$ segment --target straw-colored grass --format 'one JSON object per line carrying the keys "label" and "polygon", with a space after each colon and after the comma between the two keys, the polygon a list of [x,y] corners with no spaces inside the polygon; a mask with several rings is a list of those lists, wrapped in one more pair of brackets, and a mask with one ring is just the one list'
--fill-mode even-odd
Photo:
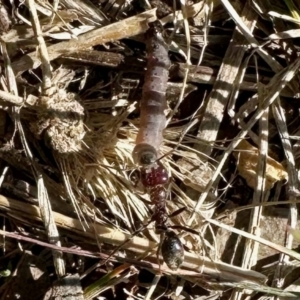
{"label": "straw-colored grass", "polygon": [[[40,256],[53,271],[36,267],[35,272],[45,274],[49,283],[39,286],[41,294],[52,293],[56,299],[72,296],[77,300],[112,297],[113,293],[144,299],[154,299],[162,295],[192,299],[255,299],[278,296],[282,299],[299,299],[300,292],[291,270],[299,270],[300,253],[293,250],[297,245],[299,182],[299,55],[299,4],[290,0],[254,1],[211,0],[194,3],[180,2],[180,7],[165,1],[145,1],[138,6],[135,2],[55,1],[50,3],[28,0],[20,3],[13,20],[9,4],[0,7],[2,66],[0,96],[0,211],[4,226],[0,232],[3,239],[3,257],[0,275],[9,277],[1,282],[1,299],[20,293],[15,287],[20,285],[16,278],[28,278],[25,256]],[[158,19],[163,23],[172,63],[167,91],[167,127],[164,132],[164,142],[159,151],[162,163],[166,166],[171,177],[168,187],[168,213],[176,215],[169,220],[185,246],[185,259],[178,272],[171,271],[157,256],[159,241],[151,221],[153,209],[148,193],[137,179],[139,167],[133,161],[132,152],[139,127],[139,105],[145,65],[144,36],[149,24]],[[280,255],[276,258],[264,254],[265,248]],[[153,274],[152,281],[147,283],[145,270]],[[167,278],[170,285],[166,288],[161,277]],[[74,260],[84,259],[86,263],[81,265]],[[271,213],[268,225],[263,221]],[[71,280],[77,288],[69,288]]]}

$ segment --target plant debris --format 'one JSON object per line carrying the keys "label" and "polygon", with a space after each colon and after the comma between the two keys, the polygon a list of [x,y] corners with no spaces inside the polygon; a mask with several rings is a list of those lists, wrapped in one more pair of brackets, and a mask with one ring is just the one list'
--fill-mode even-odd
{"label": "plant debris", "polygon": [[[78,300],[83,299],[166,298],[179,299],[262,299],[273,295],[285,299],[300,299],[299,284],[292,274],[300,269],[298,205],[300,201],[299,176],[299,67],[299,4],[295,1],[255,1],[237,0],[175,2],[155,0],[148,1],[41,1],[31,0],[10,2],[2,0],[0,4],[1,59],[0,116],[0,196],[2,255],[0,268],[1,298]],[[144,134],[143,139],[153,138],[151,145],[159,155],[152,166],[163,166],[168,183],[145,191],[140,177],[151,170],[138,165],[133,155],[137,134],[149,120],[159,131],[159,141],[151,131]],[[152,199],[163,199],[163,213],[158,223],[167,226],[161,234],[173,233],[184,250],[184,260],[177,271],[169,269],[160,256],[161,245],[154,222],[158,216]],[[159,39],[164,49],[144,47],[148,41],[145,32],[157,21],[161,27]],[[166,103],[153,104],[155,93],[166,98]],[[150,92],[146,106],[140,106],[143,91]],[[159,74],[166,61],[163,79]],[[145,77],[147,67],[152,76]],[[159,126],[158,114],[164,121]],[[163,190],[156,198],[152,194]]]}

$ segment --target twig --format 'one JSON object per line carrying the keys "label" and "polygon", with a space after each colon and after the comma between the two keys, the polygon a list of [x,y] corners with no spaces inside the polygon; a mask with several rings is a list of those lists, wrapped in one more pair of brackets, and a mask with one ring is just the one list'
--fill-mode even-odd
{"label": "twig", "polygon": [[300,254],[297,252],[289,249],[280,245],[274,243],[258,236],[248,233],[244,231],[220,222],[216,220],[210,219],[206,219],[208,222],[219,227],[227,230],[234,233],[257,242],[267,246],[287,255],[299,261],[300,261]]}
{"label": "twig", "polygon": [[[266,190],[266,175],[265,177],[267,160],[268,150],[268,131],[269,109],[267,108],[263,114],[259,122],[259,129],[260,133],[259,138],[259,154],[257,158],[257,174],[256,189],[254,190],[254,194],[252,204],[259,204],[267,198],[268,194]],[[256,241],[251,239],[247,239],[245,243],[244,251],[243,256],[242,267],[250,269],[256,265],[259,245]],[[262,214],[262,206],[259,205],[252,209],[248,228],[248,232],[256,236],[260,237],[261,235],[260,222]],[[232,299],[242,299],[243,292],[239,291],[233,295]],[[262,100],[260,96],[260,105],[263,99]],[[258,95],[262,95],[260,92]]]}
{"label": "twig", "polygon": [[195,206],[193,214],[189,220],[189,224],[192,224],[192,222],[195,218],[195,214],[199,211],[202,205],[214,184],[219,176],[224,165],[230,154],[240,142],[240,140],[244,138],[248,132],[261,117],[263,113],[277,98],[282,90],[287,84],[295,75],[298,71],[300,66],[300,58],[297,58],[295,62],[290,65],[284,70],[285,72],[279,76],[278,74],[274,76],[274,82],[272,79],[269,86],[269,93],[265,96],[264,101],[261,108],[255,113],[245,127],[230,144],[227,149],[224,153],[215,172],[205,190],[200,197],[196,205]]}
{"label": "twig", "polygon": [[[252,281],[260,284],[266,280],[265,276],[257,272],[250,270],[246,270],[220,262],[212,262],[208,259],[187,251],[182,272],[184,273],[186,268],[201,273],[207,274],[223,280],[234,281],[240,282],[244,280]],[[126,234],[116,229],[97,224],[90,224],[89,229],[90,230],[84,231],[79,220],[54,212],[53,213],[56,224],[60,227],[79,237],[95,242],[95,236],[102,242],[114,245],[119,245],[129,238],[130,238],[130,234]],[[0,195],[0,209],[6,211],[13,212],[13,216],[31,222],[35,220],[41,222],[40,212],[37,206],[29,204],[23,205],[25,203]],[[149,241],[139,237],[135,237],[124,246],[124,249],[138,253],[142,253],[156,247],[155,243]],[[173,272],[168,269],[171,274],[179,274],[180,271]],[[155,262],[157,260],[156,255],[152,255]]]}
{"label": "twig", "polygon": [[272,69],[274,72],[278,72],[282,70],[282,66],[272,57],[264,50],[260,47],[260,45],[256,39],[254,37],[252,33],[239,15],[228,0],[221,0],[222,4],[224,5],[228,12],[235,22],[241,31],[243,35],[253,48],[258,48],[257,52],[266,62]]}
{"label": "twig", "polygon": [[[78,39],[73,39],[68,41],[55,44],[48,47],[49,59],[51,61],[68,52],[75,52],[79,50],[84,50],[97,45],[118,40],[143,33],[148,29],[148,23],[156,20],[156,9],[150,10],[130,18],[114,23],[98,29],[93,30],[78,37]],[[12,64],[15,73],[21,73],[29,69],[38,67],[41,63],[38,58],[36,52],[32,52]]]}
{"label": "twig", "polygon": [[32,20],[32,25],[39,47],[38,51],[41,61],[42,74],[43,78],[42,85],[42,95],[48,95],[49,93],[49,89],[51,88],[52,84],[52,75],[50,62],[46,44],[45,43],[39,20],[36,9],[34,0],[27,0],[28,6],[31,14]]}
{"label": "twig", "polygon": [[4,91],[0,90],[0,101],[3,101],[5,105],[15,105],[19,106],[26,105],[33,106],[35,103],[37,99],[38,98],[32,95],[29,95],[27,99],[24,100],[24,99],[20,97]]}
{"label": "twig", "polygon": [[[210,96],[207,100],[205,112],[201,123],[198,130],[197,137],[201,140],[206,140],[209,143],[195,145],[196,149],[202,153],[209,156],[213,148],[213,147],[209,142],[215,142],[221,122],[223,118],[224,112],[232,90],[233,84],[239,71],[240,66],[246,50],[245,39],[236,27],[231,41],[228,47],[214,85]],[[247,1],[243,11],[243,20],[247,21],[245,24],[250,32],[254,29],[256,22],[255,17],[256,15],[252,9],[249,2]]]}
{"label": "twig", "polygon": [[183,86],[182,88],[177,102],[176,105],[168,118],[167,124],[168,123],[169,123],[172,118],[177,112],[178,108],[183,100],[187,83],[188,75],[189,71],[189,67],[191,64],[191,39],[189,26],[188,19],[188,14],[186,2],[185,0],[180,0],[184,27],[186,39],[186,49],[187,47],[186,56],[186,66],[184,75]]}
{"label": "twig", "polygon": [[[299,187],[297,173],[295,166],[295,161],[293,153],[287,126],[286,121],[285,115],[281,105],[279,97],[278,96],[278,101],[272,105],[272,110],[277,126],[282,143],[286,159],[287,166],[287,170],[289,175],[288,188],[288,196],[289,200],[299,197]],[[273,282],[273,285],[276,281],[276,287],[282,287],[285,278],[283,270],[285,266],[289,261],[289,257],[283,254],[281,254],[279,263],[276,270]],[[289,225],[293,229],[297,227],[298,212],[296,204],[290,204]],[[288,231],[285,243],[285,247],[291,249],[293,241],[293,235]]]}
{"label": "twig", "polygon": [[[188,77],[188,82],[202,84],[214,84],[217,78],[216,70],[212,68],[205,66],[201,66],[191,65],[190,70]],[[239,90],[252,91],[257,92],[257,84],[251,75],[247,74],[244,79],[239,85]],[[178,66],[178,76],[183,79],[185,72],[186,64],[179,63],[174,66]],[[292,93],[289,89],[285,89],[282,91],[282,95],[288,97],[295,97],[295,93]],[[262,80],[262,83],[267,84],[270,80],[270,78],[265,76]],[[243,110],[243,105],[240,110]],[[245,105],[247,105],[247,101]]]}

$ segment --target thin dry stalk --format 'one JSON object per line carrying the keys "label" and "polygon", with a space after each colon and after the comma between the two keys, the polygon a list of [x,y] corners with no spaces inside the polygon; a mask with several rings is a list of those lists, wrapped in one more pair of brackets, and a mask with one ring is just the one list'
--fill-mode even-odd
{"label": "thin dry stalk", "polygon": [[[34,161],[34,159],[26,140],[21,123],[19,113],[17,113],[18,118],[17,123],[23,144],[26,153],[28,157],[32,161],[32,165],[33,171],[37,184],[39,205],[43,219],[45,228],[50,241],[58,246],[62,246],[59,239],[59,234],[53,217],[51,205],[49,199],[48,193],[44,182],[43,175],[40,169]],[[42,63],[43,81],[43,92],[46,96],[52,86],[52,77],[51,68],[48,56],[47,48],[43,37],[36,9],[34,0],[28,0],[28,6],[29,6],[32,18],[32,24],[39,46],[39,54],[41,58]],[[62,257],[62,253],[58,251],[53,251],[54,264],[55,266],[57,275],[61,277],[65,275],[65,266],[64,261]]]}
{"label": "thin dry stalk", "polygon": [[[232,91],[232,88],[238,74],[242,60],[247,49],[245,38],[241,34],[238,27],[234,31],[232,39],[228,47],[222,63],[211,93],[205,104],[205,112],[201,123],[198,130],[197,137],[201,140],[207,141],[207,143],[196,145],[196,149],[200,152],[210,157],[213,148],[212,142],[216,140],[220,125],[222,121],[225,109],[229,100],[230,95]],[[242,20],[249,29],[251,33],[256,25],[256,15],[252,9],[249,1],[247,1],[242,13]]]}
{"label": "thin dry stalk", "polygon": [[[290,82],[300,66],[299,58],[296,61],[298,42],[291,39],[299,36],[299,31],[286,31],[286,22],[300,23],[290,9],[285,15],[279,15],[269,10],[280,11],[284,6],[279,0],[273,1],[273,8],[263,1],[202,1],[189,6],[184,0],[181,1],[182,9],[172,13],[172,6],[164,12],[158,3],[160,0],[150,0],[146,7],[158,7],[158,18],[166,28],[165,36],[172,32],[167,41],[171,41],[169,57],[172,60],[167,96],[168,106],[164,113],[169,117],[170,125],[165,131],[161,162],[167,167],[174,180],[171,180],[168,192],[172,201],[166,201],[169,226],[177,232],[186,250],[186,259],[179,271],[173,272],[156,261],[157,239],[151,226],[135,235],[152,216],[152,205],[148,195],[133,187],[136,166],[131,154],[139,127],[138,109],[146,59],[143,34],[148,29],[148,23],[157,19],[155,9],[136,16],[136,1],[102,1],[95,6],[87,0],[55,0],[52,5],[38,0],[27,0],[20,5],[26,9],[23,17],[19,6],[14,13],[24,23],[24,27],[8,22],[10,31],[1,36],[6,75],[1,77],[0,105],[8,122],[0,120],[0,158],[4,163],[14,167],[1,173],[1,192],[38,204],[38,198],[48,200],[49,197],[54,211],[44,203],[45,214],[52,215],[60,230],[70,237],[67,242],[76,243],[86,249],[63,247],[41,241],[46,240],[39,208],[0,196],[0,207],[12,224],[18,226],[25,234],[1,231],[0,234],[6,236],[6,250],[16,241],[23,245],[37,244],[56,253],[69,253],[70,255],[86,256],[88,263],[94,259],[93,267],[78,272],[87,278],[83,282],[84,285],[92,276],[91,272],[97,268],[108,273],[86,289],[86,298],[98,297],[99,294],[123,281],[127,296],[136,297],[135,271],[145,268],[157,275],[145,298],[150,298],[163,293],[159,276],[169,276],[171,282],[178,275],[181,282],[174,292],[176,298],[186,293],[186,279],[193,284],[192,293],[197,289],[196,284],[210,291],[210,297],[223,297],[221,290],[228,292],[228,287],[236,292],[230,297],[238,299],[247,288],[266,294],[299,298],[299,294],[285,292],[265,285],[266,278],[263,274],[219,262],[219,252],[223,259],[239,265],[241,243],[235,243],[228,254],[230,241],[236,234],[242,243],[246,239],[246,245],[243,264],[248,269],[264,254],[283,252],[275,277],[282,284],[290,268],[299,266],[296,262],[288,261],[289,256],[299,260],[299,254],[290,250],[292,240],[290,235],[284,247],[266,236],[268,229],[260,231],[260,225],[273,218],[267,215],[261,218],[262,209],[272,206],[270,211],[278,209],[276,206],[290,205],[291,224],[293,230],[297,218],[295,206],[298,203],[297,154],[291,155],[292,132],[294,137],[299,127],[297,100],[285,101],[284,97],[298,97],[297,79]],[[289,180],[288,201],[262,202],[268,195],[270,160],[280,169],[275,180]],[[240,210],[253,209],[248,233],[239,229],[241,215],[235,216]],[[287,179],[286,167],[267,154],[269,141],[276,141],[276,147],[269,149],[280,157],[284,148],[290,179]],[[13,125],[9,115],[13,110],[18,113],[12,115],[21,135],[21,143],[8,144],[16,136],[4,130]],[[18,186],[22,179],[32,175],[30,168],[33,164],[38,190],[32,182],[29,189]],[[253,150],[236,147],[246,135],[259,147]],[[196,127],[205,115],[216,116],[216,122],[205,127],[202,123],[199,130]],[[273,200],[284,196],[284,182],[277,182]],[[247,180],[245,164],[258,165],[249,171],[256,175]],[[268,115],[269,105],[281,96],[282,103],[273,104],[273,115]],[[253,61],[258,60],[259,83],[253,71]],[[9,62],[9,57],[14,60],[13,66],[19,77],[17,84]],[[184,206],[187,210],[169,219],[168,215]],[[255,190],[252,205],[243,206]],[[25,17],[29,9],[33,17],[32,25]],[[285,224],[281,219],[279,234],[284,233]],[[17,86],[25,95],[26,100],[18,96]],[[204,98],[208,99],[207,111],[204,109]],[[130,238],[132,239],[121,248],[116,248]],[[230,239],[221,235],[229,231]],[[278,128],[275,127],[272,116],[275,116]],[[213,84],[213,92],[205,97]],[[29,129],[34,134],[27,139]],[[279,131],[283,147],[278,142]],[[0,9],[0,20],[5,6]],[[291,65],[284,70],[281,65]],[[116,250],[117,256],[109,257]],[[39,78],[40,69],[44,78]],[[104,265],[102,260],[111,260]],[[261,126],[252,128],[257,122]],[[196,204],[199,193],[203,193]],[[14,250],[6,256],[12,257]],[[114,264],[122,263],[117,269]]]}
{"label": "thin dry stalk", "polygon": [[28,6],[29,7],[32,19],[32,24],[33,30],[37,40],[39,49],[38,48],[39,57],[41,61],[42,74],[43,78],[42,85],[42,94],[46,96],[48,95],[49,91],[48,91],[52,86],[52,75],[50,62],[46,44],[44,39],[36,9],[34,0],[27,0]]}
{"label": "thin dry stalk", "polygon": [[[279,97],[277,101],[272,106],[272,110],[277,126],[283,147],[286,159],[287,164],[287,168],[289,176],[288,189],[288,193],[289,199],[294,199],[295,197],[299,197],[299,188],[297,172],[295,166],[295,161],[290,140],[290,136],[288,132],[285,116],[281,105]],[[289,257],[281,253],[280,258],[275,274],[273,281],[277,287],[281,288],[284,282],[285,274],[283,270],[286,265],[289,264]],[[297,226],[298,214],[297,206],[294,204],[290,204],[289,220],[288,221],[290,228],[294,229]],[[293,236],[291,232],[287,232],[287,236],[285,242],[285,247],[291,249],[293,241]]]}
{"label": "thin dry stalk", "polygon": [[211,223],[212,224],[220,227],[244,237],[248,239],[252,239],[254,241],[267,246],[285,254],[297,260],[300,260],[300,254],[295,251],[293,251],[287,248],[269,241],[260,237],[235,228],[222,223],[216,220],[211,219],[207,219],[206,221]]}
{"label": "thin dry stalk", "polygon": [[37,100],[37,97],[30,95],[24,101],[24,99],[20,97],[4,91],[0,90],[0,101],[3,101],[4,104],[9,106],[13,105],[20,106],[24,106],[28,105],[29,106],[33,106]]}
{"label": "thin dry stalk", "polygon": [[151,298],[155,290],[160,279],[161,279],[161,275],[159,274],[157,274],[154,278],[148,291],[146,295],[145,296],[145,300],[149,300],[153,298]]}
{"label": "thin dry stalk", "polygon": [[184,74],[183,84],[178,101],[174,109],[168,118],[167,125],[169,122],[177,111],[179,106],[182,102],[184,98],[185,91],[187,86],[187,82],[189,70],[189,66],[191,65],[191,40],[189,24],[188,19],[188,14],[187,5],[185,0],[180,0],[181,6],[181,10],[182,14],[185,33],[186,39],[186,50],[187,48],[186,55],[186,66]]}
{"label": "thin dry stalk", "polygon": [[[295,200],[295,199],[293,200],[275,201],[270,202],[266,202],[248,205],[232,209],[220,214],[216,219],[217,220],[219,220],[225,217],[225,216],[229,216],[235,213],[236,213],[250,209],[254,208],[258,206],[263,207],[267,207],[280,205],[289,204],[300,204],[300,200]],[[276,194],[273,198],[278,199],[278,194],[275,190]],[[279,191],[281,188],[280,186],[280,188]]]}
{"label": "thin dry stalk", "polygon": [[300,66],[300,57],[295,62],[290,65],[285,69],[283,74],[281,73],[280,79],[278,74],[276,74],[271,82],[270,82],[268,94],[264,98],[261,108],[257,110],[245,127],[237,136],[231,143],[223,154],[218,166],[209,183],[206,189],[199,198],[189,222],[190,224],[194,219],[196,213],[200,211],[200,209],[212,187],[219,176],[224,165],[230,154],[240,142],[246,135],[247,133],[261,117],[263,113],[277,98],[282,90],[287,84],[290,80],[291,81],[298,71]]}
{"label": "thin dry stalk", "polygon": [[[229,281],[235,281],[239,282],[247,280],[259,283],[265,282],[266,277],[256,271],[246,270],[240,268],[219,262],[212,262],[208,259],[191,253],[186,253],[185,261],[183,264],[183,269],[192,270],[198,274],[206,274],[220,280]],[[63,229],[67,230],[74,235],[81,237],[87,241],[95,241],[95,236],[100,241],[110,244],[117,245],[121,244],[131,236],[111,227],[94,224],[90,224],[91,231],[84,231],[79,221],[61,214],[53,212],[56,224]],[[26,222],[30,220],[35,220],[41,223],[41,217],[38,207],[34,205],[26,205],[26,207],[19,201],[0,195],[0,203],[1,209],[9,212]],[[128,242],[123,248],[136,253],[144,253],[156,248],[156,244],[145,239],[137,237],[135,237]],[[172,271],[162,266],[162,271],[176,275],[188,275],[184,270]],[[156,252],[149,259],[156,261]],[[64,249],[64,248],[53,246],[54,249]],[[25,237],[20,237],[20,239],[24,240],[28,239]],[[7,236],[15,236],[8,233]],[[157,266],[157,270],[159,270],[159,266]]]}
{"label": "thin dry stalk", "polygon": [[92,2],[88,1],[81,0],[81,1],[66,0],[62,0],[60,1],[56,1],[57,3],[59,2],[65,7],[70,10],[76,11],[76,12],[83,20],[89,24],[105,24],[108,22],[105,14],[95,6]]}
{"label": "thin dry stalk", "polygon": [[222,4],[226,7],[227,11],[233,19],[242,33],[244,37],[253,48],[256,49],[257,47],[257,52],[266,62],[272,69],[274,72],[278,72],[282,70],[282,66],[262,48],[258,41],[256,40],[246,24],[245,23],[228,0],[221,0]]}
{"label": "thin dry stalk", "polygon": [[[73,39],[69,41],[59,43],[49,46],[47,49],[49,56],[49,60],[51,61],[68,52],[75,52],[79,50],[84,50],[94,46],[118,40],[143,33],[148,29],[148,23],[156,20],[156,8],[127,19],[91,31],[81,35],[77,39]],[[19,74],[29,69],[38,67],[41,63],[37,56],[36,52],[32,52],[12,64],[13,69],[16,74]]]}
{"label": "thin dry stalk", "polygon": [[[188,77],[188,82],[213,85],[217,79],[217,75],[214,69],[206,66],[196,66],[194,65],[190,67],[190,71]],[[236,88],[241,91],[248,91],[257,92],[257,85],[255,77],[248,74],[244,76],[244,80],[238,83],[234,83],[236,86],[234,92]],[[187,65],[180,63],[175,64],[179,67],[178,72],[178,76],[182,79],[184,78],[184,74],[186,66]],[[287,97],[292,97],[295,95],[288,89],[284,89],[281,95]],[[270,78],[265,76],[261,83],[267,84],[270,80]],[[252,101],[247,101],[240,109],[242,114],[244,107],[250,106],[249,102]],[[245,63],[240,69],[240,71],[248,66],[248,61],[245,61]],[[237,77],[239,79],[244,75],[242,74]],[[238,112],[235,114],[237,115],[240,113]],[[253,104],[251,102],[251,107]],[[233,105],[232,103],[229,105]],[[237,118],[236,116],[234,120]]]}
{"label": "thin dry stalk", "polygon": [[[267,108],[259,121],[259,152],[257,164],[257,175],[256,188],[254,192],[253,200],[253,204],[258,204],[251,212],[251,214],[248,228],[248,232],[256,236],[261,236],[260,222],[262,215],[262,208],[259,204],[263,202],[267,199],[269,195],[266,189],[266,173],[268,150],[268,136],[269,130],[268,126],[269,118],[269,109]],[[242,267],[249,269],[256,265],[257,261],[258,251],[259,247],[259,243],[252,240],[247,239],[245,244],[243,256]],[[241,299],[244,293],[239,291],[233,295],[232,299]],[[262,99],[261,98],[260,104],[262,103]]]}

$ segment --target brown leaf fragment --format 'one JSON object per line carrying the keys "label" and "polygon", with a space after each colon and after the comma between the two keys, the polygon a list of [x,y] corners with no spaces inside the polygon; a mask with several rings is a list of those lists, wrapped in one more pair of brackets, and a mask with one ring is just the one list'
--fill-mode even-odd
{"label": "brown leaf fragment", "polygon": [[[254,189],[256,188],[257,168],[258,155],[259,155],[258,149],[253,146],[245,140],[242,140],[236,149],[239,150],[243,150],[240,152],[235,152],[234,156],[237,160],[237,168],[240,174],[247,182],[250,187]],[[277,181],[286,180],[288,179],[288,174],[282,164],[276,161],[268,156],[267,159],[266,170],[265,175],[266,179],[265,188],[267,190],[271,189]]]}

